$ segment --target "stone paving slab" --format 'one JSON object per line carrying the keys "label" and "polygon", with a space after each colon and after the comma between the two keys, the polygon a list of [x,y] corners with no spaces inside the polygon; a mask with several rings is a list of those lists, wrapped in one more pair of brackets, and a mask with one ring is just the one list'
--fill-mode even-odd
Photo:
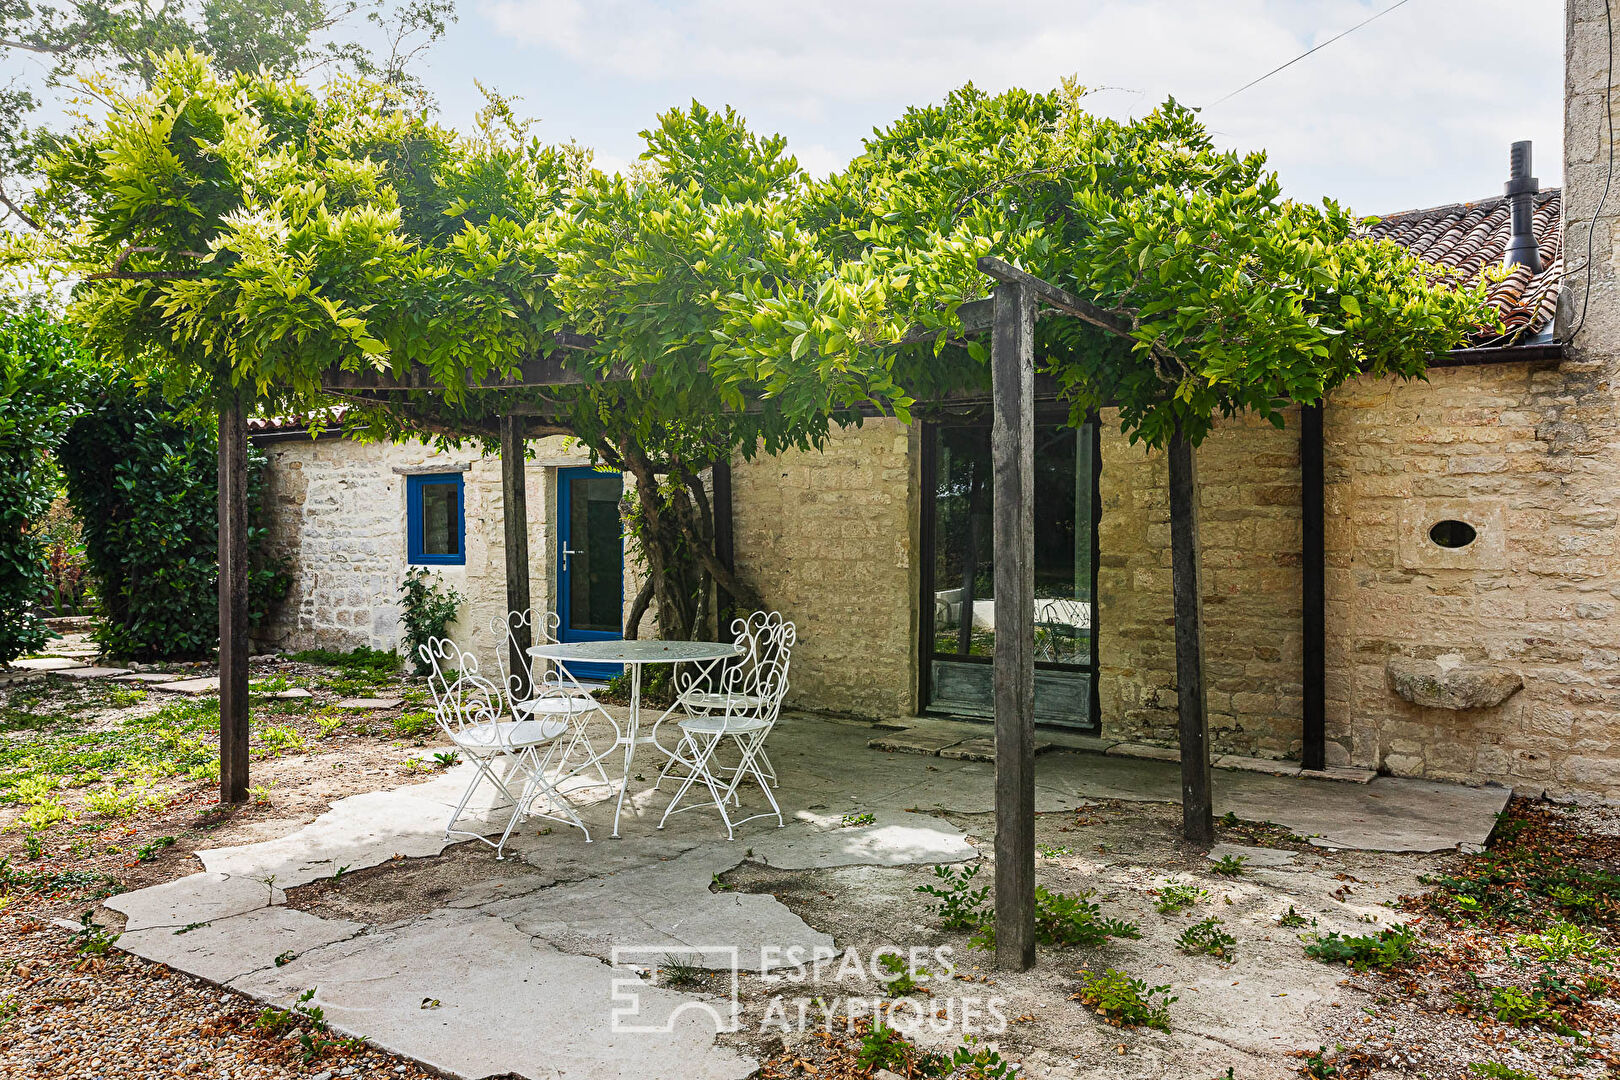
{"label": "stone paving slab", "polygon": [[870,749],[894,753],[918,754],[932,756],[937,754],[943,749],[954,745],[962,741],[962,736],[956,733],[923,731],[908,729],[902,731],[872,739],[867,744]]}
{"label": "stone paving slab", "polygon": [[1235,755],[1222,755],[1212,760],[1212,767],[1216,768],[1265,773],[1280,776],[1297,776],[1301,772],[1298,762],[1292,762]]}
{"label": "stone paving slab", "polygon": [[218,675],[209,677],[189,678],[152,684],[155,689],[195,696],[219,692],[220,684]]}
{"label": "stone paving slab", "polygon": [[[984,736],[964,740],[941,749],[938,756],[946,759],[988,762],[995,761],[995,741],[993,736]],[[1033,751],[1036,756],[1046,753],[1056,748],[1057,744],[1037,738]]]}
{"label": "stone paving slab", "polygon": [[1247,868],[1271,868],[1289,865],[1297,861],[1298,853],[1290,850],[1221,843],[1213,846],[1206,856],[1210,862],[1218,862],[1227,857],[1244,859]]}
{"label": "stone paving slab", "polygon": [[167,925],[124,933],[118,940],[118,948],[157,963],[162,963],[221,984],[262,969],[274,969],[276,958],[305,951],[352,937],[365,929],[362,924],[321,918],[293,908],[274,906],[212,921],[179,934]]}
{"label": "stone paving slab", "polygon": [[306,689],[298,687],[294,687],[274,693],[273,697],[280,700],[294,700],[311,698],[314,696],[312,692]]}
{"label": "stone paving slab", "polygon": [[126,916],[126,932],[160,927],[174,929],[198,922],[212,922],[285,902],[285,891],[250,878],[213,873],[197,873],[155,886],[109,898],[103,905]]}
{"label": "stone paving slab", "polygon": [[86,666],[79,660],[56,656],[45,656],[32,658],[18,659],[11,661],[11,666],[16,669],[36,671],[62,671],[67,669]]}
{"label": "stone paving slab", "polygon": [[1110,756],[1179,763],[1180,758],[1179,749],[1138,743],[1117,743],[1108,747],[1104,754]]}
{"label": "stone paving slab", "polygon": [[383,698],[365,698],[344,698],[337,703],[340,708],[363,710],[383,710],[397,708],[403,705],[404,699],[399,697]]}
{"label": "stone paving slab", "polygon": [[53,673],[78,680],[86,680],[104,678],[110,678],[129,673],[129,668],[109,667],[81,667],[63,669]]}
{"label": "stone paving slab", "polygon": [[151,684],[170,683],[182,680],[182,676],[168,673],[156,672],[135,672],[114,677],[112,681]]}
{"label": "stone paving slab", "polygon": [[[505,921],[477,913],[442,911],[401,927],[306,953],[284,967],[263,970],[233,983],[234,988],[286,1006],[307,988],[319,988],[313,1000],[335,1027],[457,1077],[473,1080],[499,1076],[577,1080],[740,1080],[757,1069],[757,1062],[714,1044],[717,1011],[729,1020],[725,1006],[638,982],[632,972],[535,942]],[[613,1030],[614,1008],[626,1011],[625,1022],[655,1029],[632,1034]],[[424,999],[438,1001],[437,1007],[422,1009]]]}

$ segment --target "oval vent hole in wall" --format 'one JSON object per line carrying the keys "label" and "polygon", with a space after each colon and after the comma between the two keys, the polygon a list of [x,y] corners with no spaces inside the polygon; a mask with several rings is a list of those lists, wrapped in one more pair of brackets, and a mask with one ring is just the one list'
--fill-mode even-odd
{"label": "oval vent hole in wall", "polygon": [[1458,549],[1468,546],[1476,539],[1477,533],[1474,527],[1463,521],[1452,519],[1445,519],[1434,524],[1429,532],[1430,539],[1438,546],[1449,549]]}

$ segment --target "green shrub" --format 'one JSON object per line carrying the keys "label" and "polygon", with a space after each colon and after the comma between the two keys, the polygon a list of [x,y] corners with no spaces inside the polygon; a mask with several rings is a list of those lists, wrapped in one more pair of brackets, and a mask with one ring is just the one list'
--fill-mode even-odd
{"label": "green shrub", "polygon": [[1532,1024],[1566,1036],[1574,1033],[1545,990],[1538,988],[1530,990],[1510,986],[1494,988],[1491,992],[1489,1010],[1500,1021],[1517,1026]]}
{"label": "green shrub", "polygon": [[79,347],[41,312],[17,316],[0,314],[0,664],[41,647],[51,635],[33,608],[49,594],[47,544],[41,528],[59,491],[59,476],[51,458],[78,411],[82,372]]}
{"label": "green shrub", "polygon": [[464,598],[452,588],[441,585],[436,577],[423,568],[409,570],[400,590],[402,597],[402,619],[409,656],[418,675],[426,675],[431,670],[421,657],[420,648],[432,638],[445,638],[448,625],[455,619],[457,608]]}
{"label": "green shrub", "polygon": [[1612,954],[1596,935],[1562,919],[1557,919],[1542,933],[1521,935],[1518,939],[1519,944],[1538,953],[1542,959],[1552,962],[1564,961],[1572,959],[1591,960],[1607,959]]}
{"label": "green shrub", "polygon": [[433,725],[435,718],[434,713],[427,711],[404,713],[392,720],[392,728],[400,735],[413,738],[421,735]]}
{"label": "green shrub", "polygon": [[[217,562],[217,425],[206,411],[195,419],[151,389],[140,389],[103,378],[93,388],[94,400],[68,430],[59,454],[70,497],[83,526],[86,551],[97,583],[98,641],[110,655],[138,660],[193,659],[212,654],[218,641]],[[265,459],[256,451],[249,453],[249,622],[259,624],[291,584],[282,562],[270,556],[263,516]]]}
{"label": "green shrub", "polygon": [[1140,928],[1133,924],[1122,920],[1102,918],[1099,905],[1091,901],[1093,890],[1083,890],[1075,894],[1054,893],[1041,886],[1036,886],[1035,934],[1038,942],[1054,945],[1095,947],[1104,944],[1110,937],[1141,938]]}
{"label": "green shrub", "polygon": [[1169,994],[1170,985],[1150,987],[1144,982],[1115,969],[1109,968],[1100,973],[1082,972],[1082,986],[1074,997],[1090,1007],[1111,1024],[1118,1027],[1146,1027],[1169,1032],[1169,1008],[1178,998]]}
{"label": "green shrub", "polygon": [[933,866],[933,873],[938,882],[916,887],[916,891],[935,897],[935,903],[931,905],[932,912],[941,920],[944,929],[956,931],[975,930],[985,918],[981,910],[989,891],[989,885],[973,887],[974,880],[983,864],[975,863],[964,867]]}
{"label": "green shrub", "polygon": [[1306,955],[1325,963],[1343,963],[1357,971],[1370,969],[1387,970],[1410,962],[1417,958],[1418,942],[1416,932],[1404,925],[1384,929],[1375,935],[1360,935],[1348,936],[1333,932],[1316,938],[1305,946]]}

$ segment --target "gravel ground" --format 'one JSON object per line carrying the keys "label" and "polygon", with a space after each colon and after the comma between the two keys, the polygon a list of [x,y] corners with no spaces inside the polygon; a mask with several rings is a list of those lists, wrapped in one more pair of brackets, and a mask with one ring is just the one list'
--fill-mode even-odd
{"label": "gravel ground", "polygon": [[[221,809],[214,784],[175,777],[155,782],[153,803],[126,818],[96,814],[84,806],[85,797],[108,786],[102,782],[65,789],[60,795],[72,817],[37,833],[38,857],[31,857],[17,804],[0,804],[0,1077],[141,1080],[182,1076],[203,1078],[392,1077],[408,1080],[435,1075],[411,1061],[365,1046],[328,1047],[308,1063],[299,1036],[312,1033],[310,1022],[285,1023],[270,1032],[255,1028],[266,1009],[245,996],[115,951],[82,951],[72,929],[87,912],[112,935],[122,926],[120,916],[97,905],[108,893],[141,888],[200,870],[192,851],[278,836],[297,828],[346,795],[428,777],[434,743],[401,735],[392,721],[415,706],[379,712],[341,712],[335,705],[353,686],[329,687],[337,672],[313,665],[282,662],[254,666],[254,679],[269,677],[311,689],[315,696],[297,701],[255,700],[253,781],[261,796],[247,806]],[[117,731],[126,720],[154,714],[174,697],[154,690],[132,705],[107,704],[109,690],[129,688],[102,682],[82,685],[55,678],[0,690],[0,748]],[[261,736],[266,728],[294,729],[302,740],[268,747]],[[422,689],[409,679],[377,685],[378,696]],[[337,717],[344,725],[324,737],[320,724]]]}

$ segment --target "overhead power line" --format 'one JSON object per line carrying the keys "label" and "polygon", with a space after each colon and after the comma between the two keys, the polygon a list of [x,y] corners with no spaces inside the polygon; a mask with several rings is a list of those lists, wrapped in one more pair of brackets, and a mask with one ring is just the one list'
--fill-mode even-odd
{"label": "overhead power line", "polygon": [[1210,107],[1221,104],[1333,43],[1366,26],[1409,2],[1409,0],[1396,0],[1398,1],[1355,25],[1324,41],[1213,102]]}

